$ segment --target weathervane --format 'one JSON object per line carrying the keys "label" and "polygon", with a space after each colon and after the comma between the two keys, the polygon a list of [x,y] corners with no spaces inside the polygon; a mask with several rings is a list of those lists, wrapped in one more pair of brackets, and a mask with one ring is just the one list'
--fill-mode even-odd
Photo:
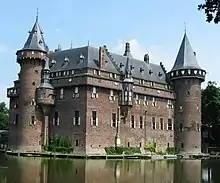
{"label": "weathervane", "polygon": [[185,34],[187,30],[186,23],[187,22],[184,22],[184,30]]}
{"label": "weathervane", "polygon": [[36,17],[36,21],[38,21],[39,12],[39,8],[37,8]]}

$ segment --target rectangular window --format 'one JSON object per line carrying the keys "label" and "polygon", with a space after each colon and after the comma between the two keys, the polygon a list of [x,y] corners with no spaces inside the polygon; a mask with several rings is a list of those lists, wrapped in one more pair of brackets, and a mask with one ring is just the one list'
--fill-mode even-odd
{"label": "rectangular window", "polygon": [[148,103],[147,96],[144,96],[144,105],[148,105]]}
{"label": "rectangular window", "polygon": [[19,120],[19,114],[16,114],[15,117],[15,122],[13,123],[18,124]]}
{"label": "rectangular window", "polygon": [[155,130],[156,130],[156,121],[155,117],[152,117],[152,129]]}
{"label": "rectangular window", "polygon": [[64,97],[64,89],[62,87],[60,90],[60,99],[63,99]]}
{"label": "rectangular window", "polygon": [[97,113],[96,111],[92,111],[92,117],[91,122],[93,126],[98,126],[98,122]]}
{"label": "rectangular window", "polygon": [[98,98],[97,89],[98,88],[94,87],[92,89],[92,98]]}
{"label": "rectangular window", "polygon": [[79,146],[79,140],[76,140],[75,142],[75,146]]}
{"label": "rectangular window", "polygon": [[55,126],[59,126],[59,114],[60,113],[56,112],[54,114],[54,122],[53,122]]}
{"label": "rectangular window", "polygon": [[73,121],[74,125],[78,125],[79,127],[80,123],[80,115],[79,111],[75,111],[74,118],[74,123]]}
{"label": "rectangular window", "polygon": [[112,127],[116,127],[117,125],[117,120],[116,113],[112,113]]}
{"label": "rectangular window", "polygon": [[168,100],[167,103],[167,108],[168,108],[172,109],[173,107],[172,101],[170,100]]}
{"label": "rectangular window", "polygon": [[131,128],[135,128],[135,118],[133,114],[131,117],[131,123],[130,121],[131,125]]}
{"label": "rectangular window", "polygon": [[182,132],[183,132],[183,122],[181,122],[179,126],[179,131]]}
{"label": "rectangular window", "polygon": [[152,102],[152,106],[155,107],[156,107],[156,101],[154,97],[153,96]]}
{"label": "rectangular window", "polygon": [[160,118],[160,130],[164,130],[164,125],[163,118]]}
{"label": "rectangular window", "polygon": [[35,125],[35,116],[31,116],[31,125]]}
{"label": "rectangular window", "polygon": [[181,148],[184,148],[184,143],[181,143]]}
{"label": "rectangular window", "polygon": [[109,99],[110,101],[115,100],[114,92],[115,91],[111,90],[110,91]]}
{"label": "rectangular window", "polygon": [[198,132],[200,132],[200,124],[198,123],[196,127]]}
{"label": "rectangular window", "polygon": [[144,123],[143,116],[140,116],[140,128],[143,129],[144,127]]}
{"label": "rectangular window", "polygon": [[173,128],[172,119],[168,119],[168,128],[167,126],[168,130],[173,130]]}
{"label": "rectangular window", "polygon": [[73,98],[78,98],[79,96],[79,89],[80,88],[76,87],[75,86],[73,94]]}

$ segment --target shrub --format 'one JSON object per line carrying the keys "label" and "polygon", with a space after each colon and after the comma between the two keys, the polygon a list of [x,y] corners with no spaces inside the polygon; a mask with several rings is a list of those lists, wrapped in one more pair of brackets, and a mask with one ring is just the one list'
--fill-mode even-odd
{"label": "shrub", "polygon": [[124,154],[129,155],[137,153],[141,153],[140,148],[136,147],[116,147],[110,146],[112,147],[106,147],[105,150],[107,155],[120,155],[124,153]]}
{"label": "shrub", "polygon": [[174,147],[168,147],[166,150],[167,154],[177,154],[178,153],[178,149]]}
{"label": "shrub", "polygon": [[46,145],[44,149],[45,151],[56,152],[61,153],[68,154],[74,151],[73,150],[73,149],[71,141],[69,137],[65,137],[59,136],[55,135],[57,136],[51,137],[49,138],[49,142],[47,146]]}
{"label": "shrub", "polygon": [[145,145],[144,149],[148,151],[153,152],[155,153],[156,151],[156,143],[147,143],[149,144]]}

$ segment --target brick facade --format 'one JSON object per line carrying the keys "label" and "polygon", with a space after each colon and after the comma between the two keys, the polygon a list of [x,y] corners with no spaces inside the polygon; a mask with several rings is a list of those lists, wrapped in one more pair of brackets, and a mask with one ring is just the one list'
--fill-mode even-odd
{"label": "brick facade", "polygon": [[[132,58],[129,43],[126,44],[126,48],[124,56],[109,53],[108,49],[104,46],[97,49],[89,46],[70,50],[57,50],[48,54],[47,45],[41,45],[45,42],[36,43],[35,47],[27,48],[30,41],[35,41],[32,38],[36,33],[39,39],[43,40],[40,29],[37,22],[36,22],[28,40],[23,49],[17,52],[17,59],[21,67],[20,76],[13,87],[8,89],[8,96],[10,99],[10,115],[9,148],[24,151],[42,151],[42,145],[46,143],[45,138],[49,136],[57,135],[70,137],[76,153],[105,153],[104,148],[117,145],[128,147],[139,147],[143,148],[147,143],[155,143],[158,150],[164,150],[168,147],[176,147],[181,149],[185,152],[194,152],[199,153],[201,150],[201,136],[200,132],[201,118],[201,82],[204,81],[205,71],[200,69],[193,68],[190,72],[186,69],[180,68],[178,63],[179,55],[175,64],[175,70],[171,70],[168,74],[162,64],[158,65],[149,62],[149,56],[145,54],[144,61],[140,61]],[[48,60],[51,84],[47,85],[42,85],[44,76],[49,81],[47,77],[42,75],[44,66],[46,65],[48,56],[50,59],[50,69]],[[44,74],[48,74],[49,70],[45,70]],[[44,87],[39,90],[36,88],[40,86]],[[186,34],[183,41],[187,41]],[[48,121],[45,119],[48,114]],[[187,128],[187,130],[182,130],[182,128]],[[17,107],[13,106],[18,103]]]}

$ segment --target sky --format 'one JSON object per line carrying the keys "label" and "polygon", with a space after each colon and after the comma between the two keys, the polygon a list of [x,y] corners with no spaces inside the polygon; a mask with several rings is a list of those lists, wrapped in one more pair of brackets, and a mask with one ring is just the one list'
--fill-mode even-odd
{"label": "sky", "polygon": [[16,62],[16,51],[22,48],[28,36],[28,32],[34,24],[37,10],[39,7],[39,21],[44,34],[45,40],[51,51],[55,49],[59,43],[63,49],[69,49],[72,41],[73,47],[84,46],[88,44],[97,47],[106,45],[110,52],[123,53],[125,42],[130,42],[133,57],[143,60],[144,54],[148,53],[150,56],[150,62],[156,63],[163,62],[167,70],[171,69],[173,65],[183,37],[185,27],[192,46],[197,55],[197,59],[201,67],[208,71],[206,81],[203,86],[210,80],[220,83],[220,78],[218,74],[220,66],[219,58],[220,58],[219,42],[220,38],[220,25],[206,23],[204,13],[197,10],[197,5],[204,2],[204,0],[171,0],[167,1],[157,0],[138,0],[134,1],[116,0],[107,1],[99,0],[64,0],[60,1],[56,0],[39,0],[35,1],[23,0],[15,1],[13,0],[1,1],[0,12],[0,20],[1,24],[0,37],[0,61],[2,65],[0,75],[0,101],[8,102],[6,95],[6,89],[13,86],[13,81],[17,79],[17,74],[20,70],[19,66]]}

